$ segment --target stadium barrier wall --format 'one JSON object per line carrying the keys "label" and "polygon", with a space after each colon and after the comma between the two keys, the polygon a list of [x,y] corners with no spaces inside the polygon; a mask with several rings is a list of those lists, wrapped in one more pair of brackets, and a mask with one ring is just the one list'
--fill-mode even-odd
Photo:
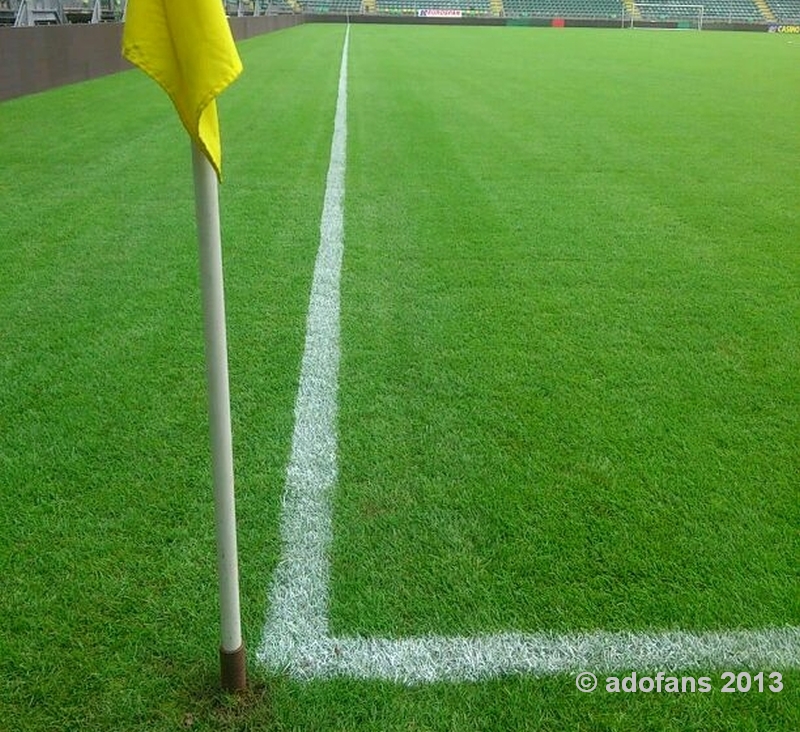
{"label": "stadium barrier wall", "polygon": [[[121,56],[122,24],[102,23],[22,28],[0,27],[0,101],[46,90],[55,87],[87,80],[133,68]],[[620,19],[606,19],[463,17],[420,17],[405,15],[295,15],[284,15],[249,17],[233,17],[229,19],[234,37],[238,41],[307,22],[338,23],[350,22],[359,23],[484,26],[552,26],[555,20],[567,27],[593,27],[620,28]],[[707,20],[704,30],[769,31],[779,29],[776,24],[719,23]]]}
{"label": "stadium barrier wall", "polygon": [[299,15],[284,14],[266,16],[234,17],[228,18],[236,41],[245,40],[256,36],[294,26],[306,22],[305,16]]}
{"label": "stadium barrier wall", "polygon": [[[42,91],[64,85],[88,80],[133,68],[121,55],[122,23],[101,23],[26,27],[0,27],[0,101]],[[298,14],[254,17],[229,18],[234,37],[238,41],[296,25],[306,20]]]}

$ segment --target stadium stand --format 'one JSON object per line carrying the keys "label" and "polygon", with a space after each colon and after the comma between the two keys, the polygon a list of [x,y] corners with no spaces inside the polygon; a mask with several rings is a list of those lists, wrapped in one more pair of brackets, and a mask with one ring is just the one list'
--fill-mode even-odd
{"label": "stadium stand", "polygon": [[8,25],[23,26],[110,22],[117,21],[123,16],[124,4],[121,0],[0,0],[0,25]]}
{"label": "stadium stand", "polygon": [[17,10],[12,0],[0,0],[0,26],[13,26],[15,22]]}
{"label": "stadium stand", "polygon": [[303,12],[315,14],[325,14],[329,13],[336,14],[359,14],[362,10],[362,0],[299,0],[299,5]]}
{"label": "stadium stand", "polygon": [[779,22],[783,23],[800,23],[800,0],[768,0],[768,4]]}
{"label": "stadium stand", "polygon": [[303,12],[296,0],[224,0],[223,4],[227,15],[233,17],[243,17],[252,16],[273,15],[285,13],[298,13]]}
{"label": "stadium stand", "polygon": [[[621,3],[616,0],[504,0],[505,14],[510,17],[608,18],[612,19],[621,17]],[[704,19],[728,22],[762,22],[766,19],[753,0],[671,0],[646,0],[646,2],[660,2],[665,5],[678,5],[691,3],[704,5]],[[673,11],[664,11],[674,17],[680,17],[681,11],[677,9]],[[784,0],[784,2],[792,2],[800,4],[800,0]],[[636,3],[628,3],[630,8],[631,4],[636,12]]]}
{"label": "stadium stand", "polygon": [[48,25],[55,25],[67,22],[60,0],[20,0],[12,4],[16,6],[16,15],[14,25],[19,26]]}
{"label": "stadium stand", "polygon": [[267,13],[267,3],[262,0],[222,0],[225,11],[228,16],[237,17],[260,15]]}
{"label": "stadium stand", "polygon": [[[704,21],[712,20],[726,22],[760,22],[765,19],[753,0],[668,0],[662,4],[682,4],[689,3],[700,4],[704,6]],[[661,0],[646,0],[650,2],[661,2]]]}
{"label": "stadium stand", "polygon": [[395,14],[407,14],[416,15],[420,11],[431,10],[460,11],[465,15],[493,15],[490,0],[377,0],[376,7],[378,13]]}
{"label": "stadium stand", "polygon": [[[418,15],[420,11],[430,10],[461,11],[464,15],[505,16],[514,18],[543,17],[617,19],[622,15],[622,1],[629,8],[636,5],[635,0],[225,0],[228,15],[242,15],[284,12],[300,12],[316,14],[344,14],[373,13],[399,15]],[[662,4],[703,4],[705,19],[721,22],[737,22],[796,21],[800,16],[800,0],[670,0]],[[671,11],[672,17],[680,17],[680,11]],[[642,0],[649,3],[657,0]]]}
{"label": "stadium stand", "polygon": [[577,18],[619,18],[621,14],[621,3],[616,0],[504,0],[505,11],[507,16],[514,17],[554,17]]}

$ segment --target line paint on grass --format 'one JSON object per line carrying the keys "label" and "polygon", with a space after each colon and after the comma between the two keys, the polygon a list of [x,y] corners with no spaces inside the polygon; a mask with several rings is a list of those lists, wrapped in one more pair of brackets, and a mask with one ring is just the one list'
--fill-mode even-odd
{"label": "line paint on grass", "polygon": [[337,439],[336,428],[339,352],[339,323],[340,275],[343,247],[343,214],[346,164],[347,66],[350,29],[348,25],[343,45],[333,137],[320,229],[320,244],[315,264],[307,322],[305,346],[295,407],[295,424],[283,500],[282,527],[283,553],[276,571],[270,598],[270,610],[260,657],[271,660],[282,645],[312,642],[328,635],[328,607],[329,561],[327,556],[331,538],[330,494],[337,480]]}
{"label": "line paint on grass", "polygon": [[343,677],[387,680],[410,684],[450,681],[454,682],[475,681],[506,675],[546,675],[587,671],[610,673],[616,671],[676,671],[696,668],[774,670],[797,668],[800,627],[753,631],[689,633],[680,631],[657,633],[513,634],[467,637],[426,636],[399,639],[346,637],[338,638],[318,638],[310,642],[283,643],[280,656],[271,653],[259,658],[272,667],[303,679]]}
{"label": "line paint on grass", "polygon": [[777,670],[800,667],[800,627],[720,632],[669,632],[557,634],[504,634],[470,637],[425,636],[399,639],[350,637],[331,638],[328,623],[330,567],[328,554],[332,534],[331,495],[337,480],[337,407],[339,348],[340,277],[343,248],[343,213],[346,163],[347,69],[350,29],[348,25],[343,46],[332,147],[307,322],[306,340],[295,410],[295,425],[284,493],[281,531],[283,548],[270,593],[268,614],[258,658],[266,667],[306,679],[341,676],[412,683],[477,680],[511,674],[541,675],[582,671],[665,670],[700,668]]}

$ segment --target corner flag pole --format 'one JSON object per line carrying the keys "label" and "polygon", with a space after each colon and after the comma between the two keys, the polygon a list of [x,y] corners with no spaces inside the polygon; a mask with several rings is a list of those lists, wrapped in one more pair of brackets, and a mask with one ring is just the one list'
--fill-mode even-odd
{"label": "corner flag pole", "polygon": [[203,309],[212,463],[218,574],[220,597],[221,636],[220,659],[222,688],[233,691],[242,690],[246,687],[246,664],[241,632],[231,426],[220,228],[219,213],[218,182],[216,172],[206,157],[193,141],[192,153]]}
{"label": "corner flag pole", "polygon": [[221,171],[221,147],[216,98],[242,72],[242,66],[225,12],[219,0],[128,0],[122,47],[123,55],[150,76],[166,91],[191,139],[204,323],[218,572],[220,595],[221,636],[220,655],[222,688],[237,692],[246,688],[246,664],[241,632],[230,411],[219,211],[218,182]]}

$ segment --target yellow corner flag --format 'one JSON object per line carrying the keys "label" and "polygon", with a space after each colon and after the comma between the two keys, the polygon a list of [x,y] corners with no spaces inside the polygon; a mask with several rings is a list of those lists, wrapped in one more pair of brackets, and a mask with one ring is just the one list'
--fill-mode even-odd
{"label": "yellow corner flag", "polygon": [[242,65],[220,0],[128,0],[123,36],[123,55],[159,83],[171,98],[186,130],[221,177],[221,146],[215,98],[241,73]]}

